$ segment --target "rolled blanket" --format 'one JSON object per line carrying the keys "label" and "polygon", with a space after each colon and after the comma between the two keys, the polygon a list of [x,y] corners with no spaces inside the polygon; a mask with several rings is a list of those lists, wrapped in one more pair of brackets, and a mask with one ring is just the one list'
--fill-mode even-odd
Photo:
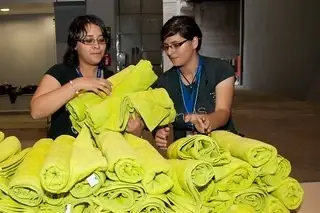
{"label": "rolled blanket", "polygon": [[94,172],[95,171],[107,171],[107,159],[103,156],[101,151],[97,148],[93,146],[93,140],[89,129],[84,125],[80,133],[74,141],[72,145],[72,149],[70,159],[70,173],[68,183],[65,188],[63,188],[62,192],[67,192],[71,190],[74,186],[77,183]]}
{"label": "rolled blanket", "polygon": [[44,189],[49,192],[58,194],[63,193],[69,181],[70,175],[70,160],[72,152],[73,144],[75,138],[71,136],[66,135],[62,135],[56,138],[54,142],[50,148],[45,158],[40,175],[41,184]]}
{"label": "rolled blanket", "polygon": [[[94,173],[78,183],[71,189],[70,193],[76,198],[83,198],[91,196],[92,194],[102,187],[103,184],[106,180],[106,174],[103,172],[97,172],[99,171],[95,172]],[[90,179],[94,178],[93,179],[93,180]]]}
{"label": "rolled blanket", "polygon": [[71,213],[96,213],[95,208],[96,207],[92,199],[90,198],[83,198],[81,199],[75,200],[71,202],[72,203],[66,205],[67,210],[64,212],[68,212],[69,208]]}
{"label": "rolled blanket", "polygon": [[0,133],[0,143],[5,139],[5,135],[1,130]]}
{"label": "rolled blanket", "polygon": [[266,206],[264,211],[262,212],[267,213],[290,213],[290,212],[280,201],[280,200],[271,195],[268,195],[266,199]]}
{"label": "rolled blanket", "polygon": [[211,138],[207,136],[198,134],[200,135],[188,136],[180,139],[171,144],[168,148],[167,152],[168,158],[173,159],[190,159],[203,160],[211,163],[214,165],[222,165],[230,162],[230,156],[229,152],[220,149],[216,142]]}
{"label": "rolled blanket", "polygon": [[142,180],[142,184],[147,193],[152,194],[162,194],[169,190],[173,185],[173,180],[167,175],[170,169],[170,165],[165,158],[161,155],[159,153],[149,142],[141,138],[131,134],[125,134],[125,138],[137,154],[139,156],[139,160],[145,172],[144,177]]}
{"label": "rolled blanket", "polygon": [[44,194],[40,181],[40,172],[46,155],[49,149],[53,142],[53,139],[41,139],[35,143],[30,151],[28,152],[23,161],[17,169],[15,174],[12,178],[9,183],[9,189],[8,193],[13,199],[25,205],[30,206],[38,206],[42,202]]}
{"label": "rolled blanket", "polygon": [[301,186],[298,181],[290,177],[288,177],[274,190],[270,193],[275,197],[277,198],[290,210],[294,210],[298,208],[300,206],[303,199],[304,192]]}
{"label": "rolled blanket", "polygon": [[[171,191],[178,195],[184,196],[186,191],[187,195],[191,195],[193,199],[196,203],[199,208],[205,200],[202,200],[208,198],[212,194],[215,189],[214,185],[208,184],[214,176],[213,169],[212,165],[208,162],[197,160],[185,160],[171,159],[167,161],[169,161],[171,168],[170,175],[174,181],[174,185]],[[209,186],[209,188],[206,187]]]}
{"label": "rolled blanket", "polygon": [[173,192],[170,192],[166,194],[166,195],[169,201],[173,204],[171,207],[172,211],[176,213],[192,213],[199,212],[199,205],[198,207],[195,203],[195,199],[194,201],[191,196],[187,195],[178,195]]}
{"label": "rolled blanket", "polygon": [[21,144],[18,138],[14,136],[10,136],[4,139],[4,140],[0,142],[0,162],[2,162],[12,156],[20,152],[21,150]]}
{"label": "rolled blanket", "polygon": [[145,193],[141,184],[129,184],[129,183],[109,181],[107,180],[101,188],[93,194],[97,197],[94,202],[96,203],[104,209],[110,210],[114,212],[124,212],[131,211],[136,203],[141,200],[145,198]]}
{"label": "rolled blanket", "polygon": [[128,96],[109,96],[104,99],[101,103],[96,105],[92,107],[87,110],[87,118],[85,122],[93,133],[99,134],[107,130],[113,131],[120,132],[124,131],[127,125],[129,119],[130,113],[134,112],[134,109],[130,106]]}
{"label": "rolled blanket", "polygon": [[265,176],[267,175],[274,174],[276,172],[278,165],[277,160],[277,156],[275,156],[266,163],[261,166],[257,167],[253,167],[253,169],[257,177]]}
{"label": "rolled blanket", "polygon": [[124,94],[141,91],[148,89],[157,79],[157,75],[155,73],[152,69],[153,68],[151,62],[147,60],[141,60],[134,66],[130,66],[107,79],[113,84],[112,91],[112,96],[124,95]]}
{"label": "rolled blanket", "polygon": [[135,204],[133,209],[129,212],[132,213],[150,213],[148,212],[157,213],[167,213],[170,206],[170,205],[169,201],[165,195],[161,195],[153,196],[147,195],[144,199],[139,201]]}
{"label": "rolled blanket", "polygon": [[286,159],[279,155],[278,155],[276,159],[276,163],[277,163],[275,167],[276,168],[275,172],[266,175],[260,176],[258,176],[255,181],[261,186],[263,187],[267,187],[268,192],[270,187],[271,188],[272,188],[281,184],[283,180],[285,180],[289,175],[291,171],[291,166],[290,162]]}
{"label": "rolled blanket", "polygon": [[204,207],[202,208],[206,208],[210,210],[210,211],[207,212],[221,213],[225,213],[232,205],[234,200],[234,198],[227,193],[225,192],[216,192],[215,194],[211,195],[209,199],[204,203]]}
{"label": "rolled blanket", "polygon": [[231,196],[235,197],[234,204],[244,204],[253,207],[255,213],[263,213],[266,205],[267,192],[261,188],[260,188],[256,185],[252,185],[251,187],[240,192],[235,193]]}
{"label": "rolled blanket", "polygon": [[0,212],[7,213],[37,213],[38,211],[38,207],[34,207],[26,206],[17,202],[16,202],[9,197],[10,196],[6,196],[1,199],[0,200]]}
{"label": "rolled blanket", "polygon": [[141,165],[138,161],[139,158],[137,154],[134,150],[127,142],[122,134],[118,132],[106,131],[96,137],[96,142],[100,148],[103,154],[106,158],[108,163],[108,169],[106,174],[109,178],[114,180],[118,178],[121,181],[132,183],[136,183],[142,180],[144,176],[144,171]]}
{"label": "rolled blanket", "polygon": [[221,191],[240,191],[250,187],[253,182],[255,178],[255,175],[253,169],[251,165],[239,159],[232,157],[231,158],[231,162],[228,164],[221,166],[215,166],[213,167],[213,171],[217,188]]}
{"label": "rolled blanket", "polygon": [[19,166],[23,160],[25,156],[31,149],[32,148],[27,148],[12,156],[6,160],[0,163],[0,176],[7,178],[10,178],[16,171]]}
{"label": "rolled blanket", "polygon": [[82,93],[77,96],[69,101],[66,105],[66,107],[69,112],[71,117],[75,119],[77,121],[82,121],[86,119],[85,111],[92,106],[96,105],[102,102],[103,99],[95,93],[93,92],[85,92],[83,93]]}
{"label": "rolled blanket", "polygon": [[216,130],[218,131],[213,131],[210,135],[217,143],[219,146],[224,148],[230,151],[232,156],[236,157],[245,161],[252,165],[254,167],[258,167],[266,163],[271,159],[277,156],[277,152],[276,148],[270,145],[257,140],[252,139],[239,136],[233,133],[227,131],[221,130]]}
{"label": "rolled blanket", "polygon": [[145,91],[138,92],[129,94],[128,97],[130,101],[131,106],[140,114],[145,123],[147,128],[152,131],[158,126],[163,126],[168,124],[173,123],[176,117],[176,113],[173,102],[165,89],[161,88],[157,89],[152,89]]}

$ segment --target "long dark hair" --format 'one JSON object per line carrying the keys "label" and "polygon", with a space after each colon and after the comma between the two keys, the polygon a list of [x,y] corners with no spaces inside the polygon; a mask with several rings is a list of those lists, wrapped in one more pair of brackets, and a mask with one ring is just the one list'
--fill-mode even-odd
{"label": "long dark hair", "polygon": [[197,49],[199,51],[201,47],[202,41],[202,33],[200,28],[193,17],[191,16],[179,15],[181,16],[174,16],[167,21],[161,29],[160,38],[162,42],[168,37],[174,36],[174,35],[178,34],[182,37],[186,39],[191,40],[195,37],[199,38]]}
{"label": "long dark hair", "polygon": [[[108,38],[106,27],[103,21],[98,17],[94,15],[82,15],[84,16],[79,16],[75,18],[72,22],[69,27],[68,34],[68,39],[67,41],[68,47],[64,55],[63,59],[63,63],[71,66],[75,66],[75,67],[79,65],[79,60],[77,51],[75,49],[76,46],[78,41],[83,40],[87,35],[86,27],[88,24],[92,24],[97,25],[100,29],[102,33],[102,36],[108,41],[110,41],[110,38]],[[106,52],[109,46],[109,42],[107,42],[107,43]],[[102,66],[103,64],[103,58],[99,65]]]}

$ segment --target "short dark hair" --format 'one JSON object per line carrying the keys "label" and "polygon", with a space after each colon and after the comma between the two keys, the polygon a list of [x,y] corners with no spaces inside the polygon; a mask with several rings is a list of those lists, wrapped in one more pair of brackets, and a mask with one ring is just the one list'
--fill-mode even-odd
{"label": "short dark hair", "polygon": [[161,30],[161,34],[160,34],[162,43],[168,37],[178,34],[186,39],[191,40],[195,37],[199,38],[197,49],[199,51],[201,47],[202,41],[202,33],[200,28],[193,17],[191,16],[179,15],[181,16],[174,16],[167,21],[164,25]]}
{"label": "short dark hair", "polygon": [[[84,16],[79,16],[75,18],[72,22],[69,27],[68,33],[68,37],[67,41],[68,47],[64,55],[63,59],[63,63],[69,65],[74,66],[78,66],[79,64],[79,60],[77,51],[75,49],[77,42],[83,40],[87,35],[86,27],[88,24],[92,24],[97,25],[100,29],[102,33],[102,36],[107,40],[107,44],[106,51],[110,45],[110,38],[108,38],[106,27],[103,21],[98,17],[94,15],[82,15]],[[103,63],[101,61],[99,65]]]}

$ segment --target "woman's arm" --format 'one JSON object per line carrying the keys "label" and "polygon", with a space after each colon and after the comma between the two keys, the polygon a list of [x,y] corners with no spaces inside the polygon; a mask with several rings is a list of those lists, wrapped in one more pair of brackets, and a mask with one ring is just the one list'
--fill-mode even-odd
{"label": "woman's arm", "polygon": [[71,99],[75,96],[75,91],[70,83],[68,83],[62,86],[55,78],[50,75],[45,74],[42,79],[35,93],[32,98],[30,106],[31,111],[31,115],[33,119],[39,119],[47,117],[51,115],[64,105]]}

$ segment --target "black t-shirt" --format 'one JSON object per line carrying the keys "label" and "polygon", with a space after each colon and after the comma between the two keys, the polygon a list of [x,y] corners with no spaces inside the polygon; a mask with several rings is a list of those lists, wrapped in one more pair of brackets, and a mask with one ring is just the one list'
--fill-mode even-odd
{"label": "black t-shirt", "polygon": [[[218,84],[224,80],[235,75],[234,70],[231,65],[224,61],[216,58],[211,58],[202,56],[202,70],[201,74],[199,87],[198,96],[195,108],[196,113],[211,113],[215,111],[215,89]],[[173,123],[174,137],[175,140],[186,136],[186,131],[190,130],[188,126],[184,121],[184,114],[186,114],[185,106],[184,106],[180,84],[180,77],[176,67],[172,67],[172,68],[162,74],[156,82],[155,87],[161,88],[165,88],[173,101],[177,114],[175,122]],[[218,129],[228,130],[235,133],[237,132],[234,127],[231,117],[226,125]],[[192,88],[196,88],[196,85],[192,85]]]}
{"label": "black t-shirt", "polygon": [[[69,118],[70,114],[66,109],[64,105],[54,113],[52,114],[51,119],[51,124],[48,133],[48,137],[51,138],[55,139],[57,137],[61,135],[67,135],[76,136],[76,135],[72,130],[71,128],[72,126],[71,122]],[[45,74],[51,75],[53,77],[59,82],[62,86],[66,84],[71,80],[73,80],[79,77],[79,76],[75,68],[75,67],[70,66],[65,64],[57,64],[50,68]],[[113,72],[103,68],[103,76],[105,79],[113,75]]]}

